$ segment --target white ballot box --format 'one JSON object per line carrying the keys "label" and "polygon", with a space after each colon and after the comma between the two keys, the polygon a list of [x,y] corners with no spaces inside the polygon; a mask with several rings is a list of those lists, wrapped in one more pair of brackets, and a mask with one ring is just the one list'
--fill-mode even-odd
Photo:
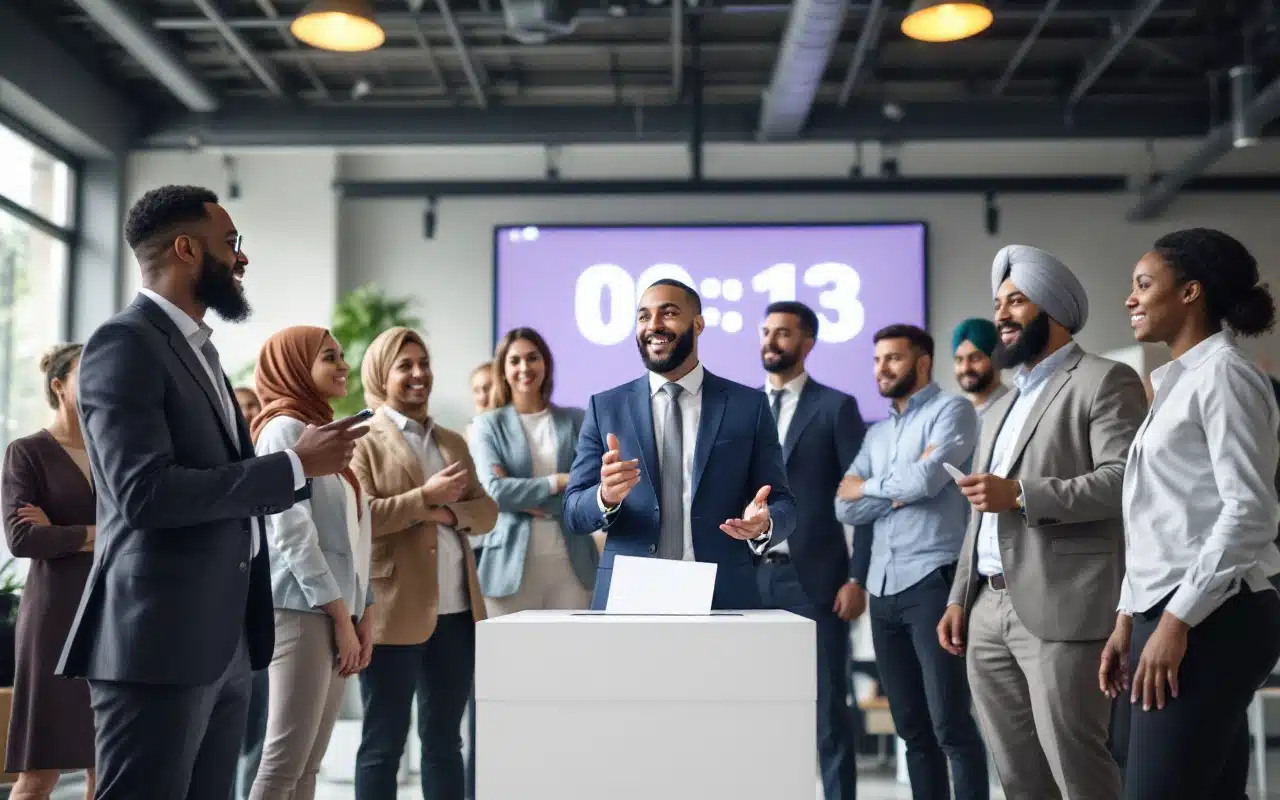
{"label": "white ballot box", "polygon": [[810,800],[816,787],[816,632],[812,621],[784,611],[718,612],[704,616],[647,616],[564,611],[526,611],[481,622],[476,633],[477,800]]}

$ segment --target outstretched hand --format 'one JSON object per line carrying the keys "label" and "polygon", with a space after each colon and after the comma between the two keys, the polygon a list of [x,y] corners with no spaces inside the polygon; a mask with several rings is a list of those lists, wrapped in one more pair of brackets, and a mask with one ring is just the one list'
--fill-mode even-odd
{"label": "outstretched hand", "polygon": [[770,523],[770,517],[767,499],[772,488],[768,485],[761,487],[753,499],[745,509],[741,519],[728,519],[720,526],[721,530],[733,538],[741,540],[750,540],[757,539],[768,531]]}

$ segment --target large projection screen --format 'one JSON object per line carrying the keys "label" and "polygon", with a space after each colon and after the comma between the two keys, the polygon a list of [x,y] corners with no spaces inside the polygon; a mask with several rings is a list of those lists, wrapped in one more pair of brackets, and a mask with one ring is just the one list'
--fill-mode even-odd
{"label": "large projection screen", "polygon": [[752,386],[763,385],[759,333],[767,305],[774,300],[801,300],[820,316],[819,341],[807,364],[814,379],[855,395],[866,419],[884,419],[886,403],[879,397],[873,377],[873,333],[891,323],[908,323],[927,328],[927,228],[923,222],[841,224],[588,225],[511,225],[494,228],[495,342],[513,327],[533,327],[547,339],[555,361],[553,403],[583,408],[592,394],[641,376],[643,369],[635,340],[636,303],[646,287],[659,278],[677,278],[701,292],[706,328],[699,341],[700,360],[713,373]]}

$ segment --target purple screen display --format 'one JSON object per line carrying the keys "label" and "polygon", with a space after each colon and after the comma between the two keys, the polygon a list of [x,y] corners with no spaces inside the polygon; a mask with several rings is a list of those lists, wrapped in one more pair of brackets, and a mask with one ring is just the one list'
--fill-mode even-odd
{"label": "purple screen display", "polygon": [[765,376],[760,359],[760,327],[769,302],[796,299],[812,307],[820,316],[819,341],[808,361],[808,371],[819,381],[854,395],[867,419],[884,419],[886,412],[873,378],[873,334],[886,325],[902,322],[926,327],[926,231],[923,223],[800,226],[506,227],[495,229],[496,338],[514,327],[533,327],[546,338],[555,358],[555,404],[584,407],[591,395],[641,376],[644,370],[636,344],[636,306],[641,293],[658,278],[676,278],[700,291],[706,328],[699,340],[699,357],[709,371],[750,386],[762,385]]}

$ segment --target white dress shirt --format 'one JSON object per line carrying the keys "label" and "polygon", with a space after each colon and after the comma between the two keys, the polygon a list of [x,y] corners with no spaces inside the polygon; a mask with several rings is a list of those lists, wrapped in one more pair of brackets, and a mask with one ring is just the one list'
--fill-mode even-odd
{"label": "white dress shirt", "polygon": [[[705,374],[704,366],[700,362],[688,373],[676,382],[683,390],[678,397],[682,426],[682,458],[683,486],[682,503],[684,508],[683,539],[683,560],[690,561],[696,560],[693,546],[691,516],[694,458],[702,406],[702,391]],[[663,442],[665,421],[659,408],[657,395],[669,381],[660,374],[649,371],[650,395],[655,441],[659,443]],[[748,544],[758,551],[771,537],[772,525],[771,519],[768,532]],[[603,513],[608,513],[598,490],[596,503]],[[662,448],[658,446],[659,471],[665,469],[662,459]]]}
{"label": "white dress shirt", "polygon": [[1119,611],[1130,614],[1149,610],[1172,593],[1165,610],[1194,627],[1240,590],[1241,581],[1255,591],[1271,590],[1267,577],[1280,571],[1280,553],[1274,544],[1280,513],[1274,481],[1280,449],[1277,437],[1280,415],[1269,379],[1237,349],[1231,336],[1223,331],[1194,346],[1179,358],[1152,371],[1153,404],[1130,449],[1122,488],[1127,570],[1121,593]]}
{"label": "white dress shirt", "polygon": [[[1060,348],[1029,370],[1024,366],[1015,375],[1014,384],[1018,394],[1004,420],[995,440],[988,472],[1001,477],[1007,477],[1014,448],[1031,411],[1049,379],[1079,346],[1072,342]],[[977,572],[988,577],[1004,573],[999,547],[998,528],[1000,514],[983,512],[979,525],[977,548]]]}
{"label": "white dress shirt", "polygon": [[[786,383],[779,389],[767,384],[766,393],[769,399],[770,407],[772,409],[774,394],[781,393],[777,424],[779,442],[785,442],[787,434],[796,411],[800,395],[807,383],[808,377],[806,372],[802,371],[799,375]],[[776,554],[789,555],[788,541],[784,540],[777,545],[768,549],[770,553]]]}
{"label": "white dress shirt", "polygon": [[[466,573],[464,545],[459,534],[450,526],[437,523],[437,545],[438,615],[459,613],[470,609],[470,599]],[[396,424],[410,448],[420,459],[424,476],[428,478],[444,469],[447,465],[432,434],[434,426],[425,427],[420,423],[405,416],[386,404],[378,410]]]}
{"label": "white dress shirt", "polygon": [[[155,303],[171,320],[186,340],[222,402],[224,418],[232,432],[238,431],[235,399],[228,390],[225,376],[214,372],[201,349],[213,332],[205,323],[194,319],[167,299],[150,289],[142,288],[139,292]],[[307,480],[300,460],[292,448],[284,451],[290,460],[293,472],[295,492],[305,487]],[[251,540],[250,559],[257,557],[259,550],[260,524],[258,518],[254,517]],[[239,444],[237,435],[233,434],[233,439]]]}

